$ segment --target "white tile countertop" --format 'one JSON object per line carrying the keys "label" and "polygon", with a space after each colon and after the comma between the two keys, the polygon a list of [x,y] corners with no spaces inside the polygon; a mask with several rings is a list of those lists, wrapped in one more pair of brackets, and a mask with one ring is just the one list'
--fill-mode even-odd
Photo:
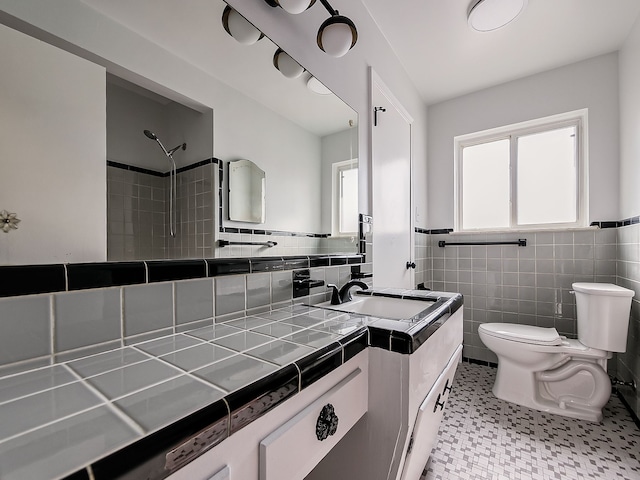
{"label": "white tile countertop", "polygon": [[[28,371],[0,377],[0,476],[3,480],[63,478],[219,400],[332,344],[345,346],[338,341],[356,333],[368,335],[378,321],[381,330],[389,330],[388,320],[298,305],[215,324]],[[395,321],[401,331],[407,326]],[[434,315],[425,322],[433,324]]]}

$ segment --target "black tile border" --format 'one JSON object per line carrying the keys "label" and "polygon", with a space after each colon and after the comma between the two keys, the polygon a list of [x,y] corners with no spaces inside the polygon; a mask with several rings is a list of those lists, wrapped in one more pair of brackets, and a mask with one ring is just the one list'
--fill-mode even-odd
{"label": "black tile border", "polygon": [[138,284],[146,282],[146,270],[144,262],[105,262],[103,263],[88,263],[70,264],[66,266],[68,279],[68,291],[77,290]]}
{"label": "black tile border", "polygon": [[35,265],[0,266],[0,297],[16,297],[25,295],[40,294],[151,283],[264,272],[293,270],[298,268],[321,267],[364,263],[363,255],[347,255],[288,256],[278,257],[251,257],[177,260],[158,260],[127,262],[107,262]]}
{"label": "black tile border", "polygon": [[[221,399],[154,433],[145,437],[97,462],[92,465],[93,475],[94,480],[108,480],[128,475],[124,478],[148,478],[157,480],[167,476],[173,472],[165,469],[166,453],[183,444],[209,426],[224,422],[226,428],[220,430],[220,434],[214,438],[208,439],[207,449],[216,445],[228,437],[229,410],[225,401]],[[72,480],[69,476],[66,480]]]}
{"label": "black tile border", "polygon": [[145,262],[148,272],[148,282],[151,283],[190,279],[207,278],[207,263],[205,259],[200,260],[170,260],[164,261],[162,260]]}
{"label": "black tile border", "polygon": [[65,478],[64,476],[65,480],[91,480],[91,479],[87,470],[83,468],[83,470],[78,471],[66,477]]}
{"label": "black tile border", "polygon": [[229,436],[252,422],[299,392],[299,375],[298,370],[292,363],[254,382],[248,386],[230,394],[224,398],[230,408]]}
{"label": "black tile border", "polygon": [[[407,332],[398,332],[372,326],[363,326],[332,343],[242,388],[170,425],[148,435],[83,469],[65,478],[65,480],[85,480],[89,468],[95,480],[146,478],[150,480],[162,480],[179,468],[262,416],[334,370],[338,368],[369,347],[377,347],[410,355],[417,348]],[[433,325],[443,322],[462,305],[462,296],[458,294],[430,293],[386,294],[382,292],[370,291],[366,294],[427,301],[441,305],[429,309],[432,315],[425,315],[417,326],[415,334],[422,335],[421,331],[435,332]],[[168,453],[175,453],[175,469],[167,470]],[[440,299],[435,303],[431,295],[437,295]],[[392,349],[394,344],[403,351]]]}
{"label": "black tile border", "polygon": [[[160,177],[169,177],[171,172],[160,172],[145,168],[113,161],[107,159],[107,166],[149,175]],[[206,165],[219,163],[219,159],[215,158],[209,158],[177,169],[176,172],[178,174]]]}
{"label": "black tile border", "polygon": [[67,286],[66,281],[66,270],[65,265],[59,264],[52,265],[1,266],[0,267],[0,297],[7,297],[25,295],[46,293],[60,291],[66,291]]}
{"label": "black tile border", "polygon": [[335,342],[326,346],[302,359],[295,362],[300,372],[300,388],[303,389],[309,386],[343,364],[342,346],[339,342]]}
{"label": "black tile border", "polygon": [[243,274],[247,274],[251,273],[251,264],[249,258],[228,259],[220,258],[215,259],[208,259],[206,260],[208,267],[208,276],[211,277],[227,275]]}
{"label": "black tile border", "polygon": [[338,340],[343,348],[343,362],[345,363],[369,346],[369,329],[366,327],[360,327],[355,331]]}

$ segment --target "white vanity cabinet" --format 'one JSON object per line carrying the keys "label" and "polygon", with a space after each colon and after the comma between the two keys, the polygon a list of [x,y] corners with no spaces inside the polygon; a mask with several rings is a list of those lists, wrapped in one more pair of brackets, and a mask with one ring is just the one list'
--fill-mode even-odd
{"label": "white vanity cabinet", "polygon": [[[434,407],[435,401],[446,401],[449,391],[438,399],[447,381],[450,388],[460,358],[463,335],[463,308],[461,307],[452,315],[413,354],[401,354],[378,348],[370,348],[369,365],[369,407],[366,417],[347,434],[339,446],[331,451],[306,479],[309,480],[419,480],[432,448],[437,442],[437,434],[443,411],[439,407],[435,415],[424,415]],[[415,431],[413,443],[410,437]]]}
{"label": "white vanity cabinet", "polygon": [[444,412],[448,397],[453,388],[453,378],[456,372],[456,368],[462,357],[462,345],[460,345],[449,361],[446,367],[418,409],[418,414],[409,438],[409,443],[401,477],[402,480],[416,480],[420,478],[436,440],[439,428]]}
{"label": "white vanity cabinet", "polygon": [[[212,449],[170,476],[171,480],[302,480],[359,420],[368,410],[369,349],[365,349],[346,363],[269,412],[233,434]],[[316,425],[323,408],[329,404],[333,406],[333,413],[338,419],[334,431],[321,440],[316,437]]]}

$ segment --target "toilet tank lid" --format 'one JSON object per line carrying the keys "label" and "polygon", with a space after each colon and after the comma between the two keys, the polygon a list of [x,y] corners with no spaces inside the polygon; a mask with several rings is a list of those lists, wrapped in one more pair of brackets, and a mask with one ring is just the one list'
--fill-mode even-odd
{"label": "toilet tank lid", "polygon": [[562,339],[555,328],[548,328],[525,325],[517,324],[488,323],[479,325],[479,329],[492,336],[518,342],[540,345],[548,345],[553,346],[562,344]]}
{"label": "toilet tank lid", "polygon": [[629,297],[633,297],[635,292],[626,288],[614,284],[606,283],[573,283],[572,287],[575,291],[592,295],[600,295]]}

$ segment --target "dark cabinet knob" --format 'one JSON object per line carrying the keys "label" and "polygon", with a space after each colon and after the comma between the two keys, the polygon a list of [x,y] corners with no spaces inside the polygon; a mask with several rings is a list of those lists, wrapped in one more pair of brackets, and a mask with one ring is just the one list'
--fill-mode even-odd
{"label": "dark cabinet knob", "polygon": [[406,262],[406,268],[409,269],[409,268],[414,269],[416,268],[416,266],[415,262]]}
{"label": "dark cabinet knob", "polygon": [[440,407],[441,412],[442,411],[445,405],[445,401],[440,402],[441,394],[438,394],[438,396],[436,400],[433,411],[434,413],[436,412],[438,407]]}
{"label": "dark cabinet knob", "polygon": [[339,419],[335,413],[334,405],[328,404],[323,407],[323,408],[317,420],[316,427],[316,435],[318,440],[322,441],[328,438],[329,436],[334,435],[337,429]]}

